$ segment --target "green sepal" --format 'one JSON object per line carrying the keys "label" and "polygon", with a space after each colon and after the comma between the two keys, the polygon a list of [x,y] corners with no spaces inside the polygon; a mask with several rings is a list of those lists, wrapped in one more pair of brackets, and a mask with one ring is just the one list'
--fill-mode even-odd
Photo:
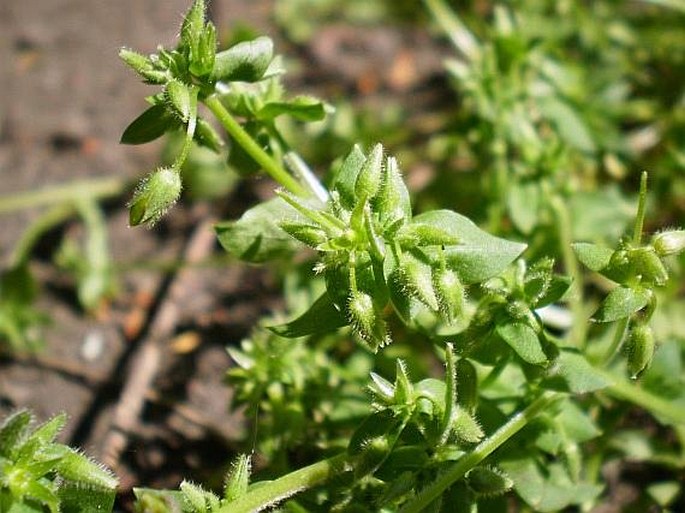
{"label": "green sepal", "polygon": [[279,223],[280,228],[297,240],[315,249],[319,247],[326,242],[328,238],[325,231],[318,226],[310,223],[302,223],[286,221]]}
{"label": "green sepal", "polygon": [[192,112],[196,112],[197,94],[197,89],[189,86],[177,80],[170,80],[165,87],[165,97],[170,108],[183,123],[188,123]]}
{"label": "green sepal", "polygon": [[216,33],[216,29],[213,23],[208,22],[201,33],[189,60],[189,70],[195,77],[204,77],[208,75],[213,71],[216,53],[217,42]]}
{"label": "green sepal", "polygon": [[386,164],[383,168],[380,187],[378,192],[372,202],[372,209],[378,216],[380,222],[384,229],[388,228],[394,223],[398,222],[402,223],[407,222],[411,219],[412,215],[410,196],[399,170],[397,162],[395,158],[389,156],[386,160]]}
{"label": "green sepal", "polygon": [[273,43],[270,38],[263,36],[250,41],[241,42],[228,49],[216,54],[212,75],[212,79],[216,81],[230,82],[234,81],[255,82],[261,80],[273,58]]}
{"label": "green sepal", "polygon": [[26,410],[20,410],[6,417],[0,430],[0,456],[7,458],[12,458],[19,445],[24,441],[28,434],[28,428],[33,419],[31,413]]}
{"label": "green sepal", "polygon": [[650,300],[653,294],[649,289],[634,287],[616,287],[609,293],[591,319],[596,322],[610,322],[629,317],[646,306]]}
{"label": "green sepal", "polygon": [[330,331],[344,326],[348,324],[348,320],[343,312],[334,305],[328,293],[324,292],[313,304],[307,311],[293,320],[287,323],[268,327],[271,331],[280,336],[290,338],[295,338]]}
{"label": "green sepal", "polygon": [[187,507],[184,502],[182,492],[177,490],[159,490],[147,488],[134,488],[133,490],[136,501],[135,503],[136,511],[142,511],[146,513],[193,513]]}
{"label": "green sepal", "polygon": [[273,198],[246,211],[239,220],[218,223],[215,227],[219,241],[224,249],[241,260],[255,263],[259,263],[292,254],[297,248],[299,243],[279,227],[278,223],[290,218],[297,219],[297,213],[282,198]]}
{"label": "green sepal", "polygon": [[241,497],[247,492],[251,470],[251,459],[249,455],[245,454],[240,454],[234,461],[228,474],[224,488],[223,495],[224,499],[228,502],[233,501]]}
{"label": "green sepal", "polygon": [[167,82],[170,76],[167,70],[158,69],[150,58],[131,50],[124,48],[122,48],[119,53],[119,57],[130,67],[143,78],[146,83],[159,85]]}
{"label": "green sepal", "polygon": [[375,145],[368,155],[357,176],[354,186],[354,192],[355,198],[366,198],[370,200],[374,198],[380,188],[382,171],[383,157],[383,147],[380,143]]}
{"label": "green sepal", "polygon": [[195,0],[185,16],[181,26],[179,47],[184,48],[188,50],[191,58],[197,53],[200,40],[204,31],[205,21],[205,12],[206,8],[204,0]]}
{"label": "green sepal", "polygon": [[342,206],[351,211],[356,204],[355,185],[357,177],[366,159],[359,145],[355,145],[348,155],[344,159],[340,167],[334,175],[331,188],[338,193]]}

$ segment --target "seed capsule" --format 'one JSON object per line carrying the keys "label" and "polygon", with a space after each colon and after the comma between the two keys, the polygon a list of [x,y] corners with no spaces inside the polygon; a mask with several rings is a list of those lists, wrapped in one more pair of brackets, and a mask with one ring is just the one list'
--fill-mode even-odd
{"label": "seed capsule", "polygon": [[437,268],[433,270],[432,279],[433,288],[438,303],[439,311],[448,323],[452,323],[463,315],[465,308],[465,290],[457,274],[449,269]]}
{"label": "seed capsule", "polygon": [[129,222],[132,227],[144,223],[153,226],[179,198],[182,186],[181,178],[178,172],[171,168],[162,167],[156,170],[142,180],[136,189],[133,197],[129,203]]}
{"label": "seed capsule", "polygon": [[490,497],[500,495],[510,490],[513,486],[513,481],[500,470],[498,469],[482,467],[476,467],[469,471],[465,478],[468,486],[477,496],[484,497]]}
{"label": "seed capsule", "polygon": [[651,328],[646,324],[637,324],[631,330],[625,346],[625,351],[627,356],[628,370],[633,380],[650,365],[653,358],[655,347],[655,339]]}
{"label": "seed capsule", "polygon": [[355,291],[351,293],[348,303],[348,313],[350,322],[355,332],[363,341],[367,343],[374,352],[379,348],[387,344],[390,340],[385,322],[375,307],[371,296],[363,292]]}

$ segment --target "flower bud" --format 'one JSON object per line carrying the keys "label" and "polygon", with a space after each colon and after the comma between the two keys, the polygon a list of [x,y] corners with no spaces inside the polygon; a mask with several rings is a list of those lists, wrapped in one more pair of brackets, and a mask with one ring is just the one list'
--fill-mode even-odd
{"label": "flower bud", "polygon": [[500,495],[510,490],[513,486],[513,481],[499,469],[483,467],[475,467],[466,474],[466,482],[470,489],[479,497],[490,497]]}
{"label": "flower bud", "polygon": [[631,330],[624,348],[627,356],[628,370],[632,378],[634,379],[651,364],[655,348],[655,339],[652,331],[649,325],[640,323],[634,326]]}
{"label": "flower bud", "polygon": [[237,458],[233,463],[224,487],[224,499],[228,502],[238,499],[247,492],[251,470],[251,460],[249,455],[241,454]]}
{"label": "flower bud", "polygon": [[359,291],[355,291],[351,293],[348,303],[348,315],[354,331],[363,341],[367,343],[374,352],[380,347],[384,346],[390,341],[385,322],[382,318],[380,313],[376,310],[370,295]]}
{"label": "flower bud", "polygon": [[438,312],[439,306],[433,286],[431,272],[431,268],[425,264],[412,257],[405,256],[401,258],[400,265],[397,272],[397,279],[407,294],[412,296],[420,301],[433,310]]}
{"label": "flower bud", "polygon": [[327,237],[325,232],[319,227],[309,224],[284,221],[279,224],[280,228],[299,241],[315,249],[328,241]]}
{"label": "flower bud", "polygon": [[660,286],[665,284],[668,280],[668,273],[660,258],[656,254],[655,250],[650,247],[641,247],[630,252],[630,259],[634,266],[636,272],[641,275],[641,279],[643,283],[655,284]]}
{"label": "flower bud", "polygon": [[129,204],[129,223],[132,227],[146,222],[151,228],[179,198],[182,186],[180,175],[175,169],[162,167],[156,170],[140,181]]}
{"label": "flower bud", "polygon": [[369,154],[360,171],[355,183],[355,195],[359,198],[366,195],[366,198],[371,199],[378,193],[381,183],[383,152],[383,148],[381,144],[377,144]]}
{"label": "flower bud", "polygon": [[655,235],[652,240],[652,245],[657,255],[661,257],[680,254],[685,248],[685,230],[669,230],[671,231],[662,232]]}
{"label": "flower bud", "polygon": [[469,413],[474,413],[478,400],[478,379],[475,367],[467,358],[460,358],[457,363],[456,367],[457,385],[457,402]]}
{"label": "flower bud", "polygon": [[438,303],[439,311],[448,323],[452,323],[463,315],[465,308],[465,290],[456,272],[452,270],[439,267],[433,270],[432,277],[432,282],[435,295]]}

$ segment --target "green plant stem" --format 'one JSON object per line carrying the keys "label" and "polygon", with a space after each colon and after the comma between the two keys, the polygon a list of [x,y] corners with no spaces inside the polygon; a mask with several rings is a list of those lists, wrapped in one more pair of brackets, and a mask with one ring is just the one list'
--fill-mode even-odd
{"label": "green plant stem", "polygon": [[0,214],[31,208],[73,201],[80,198],[88,197],[94,199],[99,199],[117,196],[123,193],[127,186],[127,182],[120,178],[105,178],[97,179],[76,181],[63,185],[50,187],[35,191],[28,191],[0,197]]}
{"label": "green plant stem", "polygon": [[556,215],[560,243],[560,247],[564,268],[572,279],[572,292],[569,297],[570,308],[573,316],[573,322],[570,334],[570,341],[575,347],[582,348],[586,343],[587,322],[584,305],[583,290],[583,276],[572,248],[573,239],[572,226],[569,210],[560,197],[553,193],[549,204]]}
{"label": "green plant stem", "polygon": [[54,207],[43,214],[24,231],[20,239],[15,246],[10,261],[10,266],[12,267],[20,265],[28,259],[34,246],[42,236],[46,232],[64,222],[72,216],[75,212],[75,206],[70,203],[65,203]]}
{"label": "green plant stem", "polygon": [[675,402],[670,402],[630,382],[607,371],[599,370],[611,384],[606,390],[608,394],[616,398],[627,401],[652,413],[659,420],[678,425],[685,425],[685,406]]}
{"label": "green plant stem", "polygon": [[217,118],[227,132],[233,139],[240,146],[278,183],[291,193],[301,197],[306,196],[306,191],[304,187],[278,163],[257,144],[254,140],[228,111],[221,102],[217,96],[210,96],[203,101],[209,109]]}
{"label": "green plant stem", "polygon": [[249,491],[243,496],[219,509],[216,513],[249,513],[261,511],[304,490],[309,489],[323,483],[333,476],[342,473],[347,467],[347,453],[342,453],[335,456],[293,472],[271,482],[267,482]]}
{"label": "green plant stem", "polygon": [[634,227],[633,242],[637,247],[641,243],[644,221],[646,207],[647,185],[647,172],[643,172],[641,175],[638,208]]}
{"label": "green plant stem", "polygon": [[471,452],[463,457],[444,473],[439,476],[436,482],[420,492],[415,498],[401,509],[399,513],[418,513],[428,506],[435,500],[448,488],[508,440],[545,409],[562,394],[556,392],[546,392],[526,408],[512,417],[494,433],[482,442]]}

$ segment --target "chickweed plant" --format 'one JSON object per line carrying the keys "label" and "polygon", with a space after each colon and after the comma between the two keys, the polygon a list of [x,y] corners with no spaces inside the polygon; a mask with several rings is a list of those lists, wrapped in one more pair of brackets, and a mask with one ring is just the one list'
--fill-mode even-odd
{"label": "chickweed plant", "polygon": [[[288,96],[281,81],[284,70],[269,38],[261,36],[218,51],[216,28],[206,20],[205,0],[195,0],[183,20],[177,47],[146,55],[124,48],[120,56],[145,82],[161,89],[147,99],[150,105],[124,132],[121,142],[140,145],[172,132],[184,134],[176,157],[141,179],[128,205],[130,225],[154,225],[178,201],[183,189],[183,168],[194,144],[208,148],[245,175],[264,172],[278,184],[273,198],[251,207],[238,219],[218,223],[215,230],[222,246],[235,258],[255,264],[271,264],[282,272],[286,309],[263,320],[248,338],[228,350],[235,363],[226,376],[234,391],[234,407],[245,406],[246,418],[254,419],[255,445],[234,459],[222,489],[211,491],[185,480],[177,490],[136,489],[136,512],[237,513],[271,510],[290,512],[427,512],[588,511],[605,500],[608,492],[602,469],[609,462],[630,458],[658,471],[638,499],[641,509],[677,507],[685,455],[685,411],[680,363],[682,348],[676,341],[659,340],[653,326],[678,255],[685,251],[685,232],[677,227],[646,236],[647,173],[641,175],[632,231],[612,246],[596,241],[574,241],[568,204],[573,191],[564,185],[574,165],[597,168],[596,155],[616,148],[567,123],[583,124],[567,107],[561,65],[526,38],[510,11],[497,10],[493,45],[479,40],[443,2],[428,0],[426,6],[450,36],[462,58],[449,61],[447,69],[466,98],[465,111],[482,132],[477,141],[489,204],[482,228],[467,217],[447,208],[416,211],[397,160],[379,143],[366,148],[356,145],[334,160],[322,181],[313,173],[278,125],[282,118],[304,123],[323,120],[332,107],[311,96]],[[64,418],[58,417],[31,432],[27,412],[9,417],[0,431],[0,506],[8,512],[112,510],[114,479],[74,451],[52,441]],[[660,439],[649,439],[630,418],[638,410]],[[528,106],[539,105],[538,115],[530,118]]]}

